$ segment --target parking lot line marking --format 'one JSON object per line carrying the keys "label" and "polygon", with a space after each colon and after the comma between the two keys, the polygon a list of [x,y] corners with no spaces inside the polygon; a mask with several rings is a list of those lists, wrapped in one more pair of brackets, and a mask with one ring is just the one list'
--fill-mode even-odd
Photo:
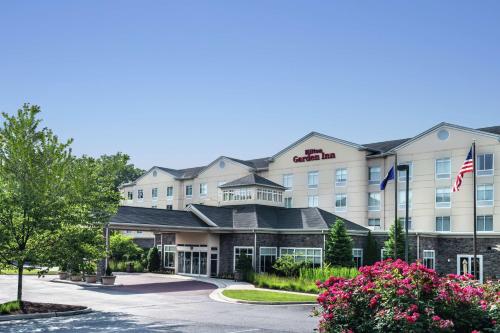
{"label": "parking lot line marking", "polygon": [[245,330],[233,331],[227,333],[238,333],[251,332],[260,331],[260,329],[254,328],[256,329],[251,329]]}

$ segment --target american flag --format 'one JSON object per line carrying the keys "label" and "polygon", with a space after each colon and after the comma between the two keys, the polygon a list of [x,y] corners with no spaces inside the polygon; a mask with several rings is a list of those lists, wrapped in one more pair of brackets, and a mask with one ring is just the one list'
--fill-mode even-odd
{"label": "american flag", "polygon": [[471,148],[467,156],[467,157],[459,171],[456,177],[455,182],[453,186],[452,191],[455,192],[459,191],[460,185],[461,187],[463,177],[465,173],[472,173],[474,169],[474,162],[472,156],[472,148]]}

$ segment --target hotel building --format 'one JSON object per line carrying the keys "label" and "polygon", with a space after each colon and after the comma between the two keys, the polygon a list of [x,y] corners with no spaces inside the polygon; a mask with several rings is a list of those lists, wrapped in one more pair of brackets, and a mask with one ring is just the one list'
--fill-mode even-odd
{"label": "hotel building", "polygon": [[138,230],[155,233],[155,244],[160,249],[164,267],[178,273],[216,276],[233,273],[239,254],[251,255],[256,271],[266,271],[280,255],[289,254],[300,260],[309,260],[318,265],[322,264],[325,246],[325,234],[338,217],[343,219],[354,241],[353,257],[357,265],[362,265],[364,244],[367,232],[371,229],[378,242],[381,255],[389,227],[394,223],[396,210],[399,218],[405,219],[405,173],[398,174],[397,193],[391,180],[384,191],[380,191],[380,183],[397,158],[398,164],[409,164],[409,228],[410,259],[418,259],[440,273],[463,273],[472,271],[473,197],[473,183],[471,174],[466,175],[459,192],[450,192],[457,172],[463,163],[472,143],[476,141],[477,215],[479,274],[481,278],[500,276],[500,198],[494,195],[499,189],[500,126],[476,129],[445,123],[441,123],[411,138],[365,144],[358,144],[316,132],[310,133],[269,157],[245,160],[222,156],[205,166],[179,170],[155,166],[133,182],[120,187],[123,197],[122,205],[110,224],[110,228],[121,230]]}

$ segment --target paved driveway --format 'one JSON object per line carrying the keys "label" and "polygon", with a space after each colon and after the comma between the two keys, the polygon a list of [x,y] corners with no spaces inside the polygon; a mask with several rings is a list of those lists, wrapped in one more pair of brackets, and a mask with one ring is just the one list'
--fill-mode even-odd
{"label": "paved driveway", "polygon": [[[240,333],[253,332],[257,333],[274,332],[313,332],[318,319],[309,317],[313,307],[296,305],[282,306],[231,304],[213,301],[208,296],[216,287],[204,282],[182,280],[163,275],[146,274],[127,274],[119,275],[116,281],[124,286],[109,288],[89,288],[52,282],[52,276],[39,279],[32,276],[25,277],[25,300],[35,301],[85,305],[93,308],[96,312],[85,315],[4,323],[0,323],[0,332],[155,332]],[[16,278],[12,276],[0,276],[0,302],[15,299]]]}

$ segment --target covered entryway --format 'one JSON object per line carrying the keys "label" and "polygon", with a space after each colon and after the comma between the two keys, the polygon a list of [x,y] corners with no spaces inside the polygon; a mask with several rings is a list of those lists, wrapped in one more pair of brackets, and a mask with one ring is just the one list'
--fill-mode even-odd
{"label": "covered entryway", "polygon": [[178,260],[177,267],[177,273],[181,274],[196,275],[207,275],[207,267],[208,249],[206,245],[200,245],[196,246],[177,246],[177,256]]}

